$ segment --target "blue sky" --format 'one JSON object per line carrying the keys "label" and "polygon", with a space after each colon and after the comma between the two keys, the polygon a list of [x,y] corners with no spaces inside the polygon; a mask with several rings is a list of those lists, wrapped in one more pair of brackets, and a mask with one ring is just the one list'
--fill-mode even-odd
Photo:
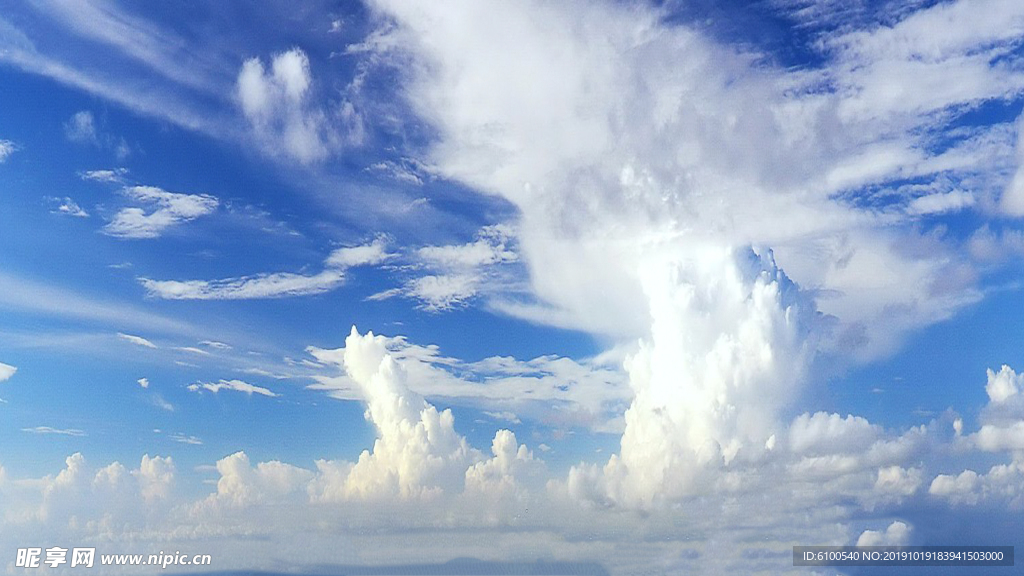
{"label": "blue sky", "polygon": [[[813,1],[549,4],[281,3],[234,7],[210,3],[180,9],[41,0],[0,9],[0,488],[2,547],[102,542],[113,551],[148,552],[167,543],[204,553],[211,538],[223,546],[217,569],[299,569],[319,565],[563,559],[624,574],[638,564],[660,572],[784,572],[791,544],[963,544],[968,525],[982,544],[1022,544],[999,530],[1019,530],[1024,488],[1024,366],[1021,360],[1024,185],[1022,126],[1024,11],[1014,1],[886,2]],[[759,510],[752,519],[735,513],[736,504]]]}

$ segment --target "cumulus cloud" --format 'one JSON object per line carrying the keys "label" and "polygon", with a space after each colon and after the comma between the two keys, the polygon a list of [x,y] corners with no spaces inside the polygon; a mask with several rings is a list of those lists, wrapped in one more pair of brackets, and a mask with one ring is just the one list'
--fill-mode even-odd
{"label": "cumulus cloud", "polygon": [[894,521],[883,531],[866,530],[857,538],[856,546],[904,546],[909,545],[912,528],[902,521]]}
{"label": "cumulus cloud", "polygon": [[405,372],[387,351],[385,338],[368,333],[361,336],[354,327],[345,344],[344,363],[347,373],[359,387],[367,404],[366,417],[377,429],[377,437],[372,450],[364,451],[348,473],[342,486],[325,488],[325,493],[343,494],[347,498],[376,498],[389,496],[422,497],[438,494],[462,483],[467,465],[478,456],[454,429],[454,418],[450,410],[439,411],[409,389]]}
{"label": "cumulus cloud", "polygon": [[150,384],[148,378],[143,377],[138,379],[137,382],[141,388],[145,389],[149,387]]}
{"label": "cumulus cloud", "polygon": [[314,474],[309,471],[277,461],[260,462],[252,466],[247,455],[243,452],[238,452],[217,461],[216,468],[220,476],[217,482],[217,491],[211,498],[218,501],[223,501],[236,506],[255,504],[271,498],[279,499],[290,494],[301,493],[305,486],[312,478]]}
{"label": "cumulus cloud", "polygon": [[201,194],[188,194],[169,192],[153,186],[128,186],[122,191],[128,199],[148,207],[148,213],[146,208],[134,207],[122,208],[103,229],[104,233],[116,237],[128,239],[145,239],[158,237],[170,228],[214,212],[220,203],[212,196]]}
{"label": "cumulus cloud", "polygon": [[479,462],[467,469],[465,475],[465,489],[495,497],[515,491],[522,482],[531,478],[537,479],[543,471],[543,467],[539,460],[535,459],[532,452],[524,445],[518,444],[514,433],[508,430],[498,430],[494,438],[491,447],[493,458]]}
{"label": "cumulus cloud", "polygon": [[237,79],[236,90],[238,101],[256,140],[266,154],[294,159],[306,164],[323,159],[345,143],[357,143],[362,140],[363,126],[362,119],[349,102],[341,102],[332,109],[319,108],[311,96],[313,81],[308,57],[300,48],[293,49],[273,55],[268,71],[259,58],[250,58],[243,63]]}
{"label": "cumulus cloud", "polygon": [[207,391],[215,393],[224,390],[243,392],[248,395],[257,394],[272,397],[278,397],[279,395],[264,387],[253,385],[237,379],[227,380],[221,380],[215,383],[196,382],[187,386],[188,390],[194,392]]}
{"label": "cumulus cloud", "polygon": [[334,290],[345,283],[345,270],[350,267],[377,264],[391,256],[386,252],[384,239],[378,239],[366,245],[340,248],[335,250],[326,258],[324,271],[312,275],[284,272],[259,274],[235,278],[212,280],[157,280],[139,277],[140,282],[150,296],[175,300],[227,300],[280,298],[320,294]]}

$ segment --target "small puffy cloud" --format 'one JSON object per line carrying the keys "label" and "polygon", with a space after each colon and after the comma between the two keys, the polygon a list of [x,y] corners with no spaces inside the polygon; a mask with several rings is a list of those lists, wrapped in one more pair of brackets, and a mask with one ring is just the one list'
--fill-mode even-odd
{"label": "small puffy cloud", "polygon": [[49,197],[45,199],[52,206],[51,213],[83,218],[89,217],[89,213],[86,211],[72,199],[68,197],[59,198],[55,197]]}
{"label": "small puffy cloud", "polygon": [[879,469],[874,488],[875,493],[883,497],[891,497],[897,499],[913,495],[922,484],[922,468],[912,468],[908,469],[895,465]]}
{"label": "small puffy cloud", "polygon": [[10,379],[17,371],[17,367],[0,362],[0,382]]}
{"label": "small puffy cloud", "polygon": [[78,111],[64,124],[64,132],[68,140],[81,143],[98,143],[98,135],[93,114],[89,111]]}
{"label": "small puffy cloud", "polygon": [[1024,374],[1017,375],[1008,365],[1003,365],[998,373],[990,369],[986,370],[988,379],[985,389],[991,401],[995,403],[1002,403],[1024,390]]}
{"label": "small puffy cloud", "polygon": [[143,377],[138,379],[137,382],[141,388],[145,389],[149,387],[150,384],[148,378]]}
{"label": "small puffy cloud", "polygon": [[856,545],[859,546],[904,546],[909,544],[912,528],[905,523],[900,521],[894,521],[883,531],[865,530],[858,539]]}
{"label": "small puffy cloud", "polygon": [[19,149],[15,144],[15,143],[9,140],[0,139],[0,163],[2,163],[11,155]]}
{"label": "small puffy cloud", "polygon": [[87,436],[85,432],[78,429],[60,429],[47,426],[35,426],[37,427],[26,428],[22,428],[21,431],[35,434],[52,435],[63,435],[77,437],[82,437]]}
{"label": "small puffy cloud", "polygon": [[216,383],[210,383],[198,382],[191,384],[186,388],[190,391],[197,392],[204,390],[216,393],[221,390],[225,390],[243,392],[249,395],[256,394],[272,397],[278,397],[279,395],[266,388],[254,385],[248,383],[237,379],[227,380],[221,380]]}
{"label": "small puffy cloud", "polygon": [[325,110],[315,105],[311,92],[313,83],[308,56],[300,48],[294,48],[273,56],[269,71],[259,58],[251,58],[243,63],[236,82],[236,96],[256,140],[267,154],[294,159],[306,164],[321,160],[343,143],[361,141],[363,129],[362,120],[349,103],[342,103],[332,110]]}
{"label": "small puffy cloud", "polygon": [[156,238],[170,228],[214,212],[220,203],[214,196],[203,194],[189,194],[170,192],[151,186],[131,186],[124,189],[124,194],[131,200],[148,207],[148,210],[140,207],[129,207],[121,209],[103,229],[104,233],[116,237],[130,239]]}
{"label": "small puffy cloud", "polygon": [[142,337],[119,332],[117,335],[122,339],[133,344],[144,347],[154,349],[158,347],[147,339]]}
{"label": "small puffy cloud", "polygon": [[979,475],[972,470],[966,470],[956,476],[940,474],[931,483],[928,491],[931,495],[945,498],[953,503],[975,504],[979,499],[976,491],[979,484]]}

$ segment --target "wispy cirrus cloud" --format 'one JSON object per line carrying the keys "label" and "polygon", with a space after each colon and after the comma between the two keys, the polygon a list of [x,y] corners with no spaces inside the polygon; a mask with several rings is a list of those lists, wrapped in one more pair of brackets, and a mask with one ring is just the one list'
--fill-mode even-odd
{"label": "wispy cirrus cloud", "polygon": [[76,437],[83,437],[87,435],[84,431],[77,429],[60,429],[47,426],[35,426],[37,427],[23,428],[20,431],[34,434],[49,435],[60,435]]}
{"label": "wispy cirrus cloud", "polygon": [[331,291],[344,284],[347,269],[352,267],[379,264],[392,256],[386,250],[386,240],[379,238],[365,245],[339,248],[331,252],[324,262],[324,270],[316,274],[306,274],[286,272],[257,274],[243,277],[212,280],[156,280],[148,278],[139,278],[140,284],[146,289],[149,296],[175,300],[234,300],[279,298],[314,295]]}
{"label": "wispy cirrus cloud", "polygon": [[157,347],[154,343],[147,339],[139,336],[123,333],[118,333],[117,336],[122,339],[133,344],[147,348],[156,349]]}

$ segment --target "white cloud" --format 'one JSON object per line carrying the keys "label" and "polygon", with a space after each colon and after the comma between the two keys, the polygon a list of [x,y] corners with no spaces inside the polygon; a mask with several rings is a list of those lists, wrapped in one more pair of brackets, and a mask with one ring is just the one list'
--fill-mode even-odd
{"label": "white cloud", "polygon": [[221,300],[281,298],[321,294],[336,289],[345,283],[345,270],[350,267],[377,264],[391,257],[385,250],[384,240],[378,239],[365,245],[336,249],[326,258],[324,271],[311,275],[284,272],[259,274],[248,276],[215,280],[156,280],[145,278],[138,279],[149,295],[165,299],[186,300]]}
{"label": "white cloud", "polygon": [[909,544],[912,528],[905,523],[900,521],[894,521],[883,531],[865,530],[859,537],[855,546],[905,546]]}
{"label": "white cloud", "polygon": [[170,228],[214,212],[220,203],[216,198],[203,194],[186,194],[170,192],[151,186],[128,186],[122,191],[130,200],[151,207],[148,213],[144,208],[134,207],[122,208],[103,229],[106,234],[117,237],[131,239],[156,238]]}
{"label": "white cloud", "polygon": [[789,436],[790,446],[793,451],[800,454],[845,453],[862,453],[874,443],[881,435],[880,428],[869,423],[865,418],[848,415],[845,419],[837,414],[819,412],[812,415],[804,414],[797,417],[790,426]]}
{"label": "white cloud", "polygon": [[215,341],[205,340],[200,342],[201,345],[211,348],[219,350],[229,350],[233,348],[231,345],[221,342]]}
{"label": "white cloud", "polygon": [[907,213],[915,215],[923,215],[940,214],[962,210],[975,204],[975,198],[971,193],[962,191],[953,191],[945,193],[939,193],[918,197],[911,201],[907,207]]}
{"label": "white cloud", "polygon": [[131,471],[139,483],[141,495],[148,502],[165,498],[169,495],[174,481],[175,468],[171,457],[151,457],[146,453],[142,458],[139,469]]}
{"label": "white cloud", "polygon": [[998,373],[990,369],[987,370],[987,376],[988,380],[985,388],[990,400],[994,403],[1002,403],[1015,396],[1024,389],[1024,374],[1018,375],[1008,365],[1003,365]]}
{"label": "white cloud", "polygon": [[[386,349],[405,374],[407,385],[418,395],[452,400],[461,404],[479,407],[497,417],[540,420],[559,427],[585,427],[599,431],[621,431],[621,414],[632,395],[625,375],[615,363],[607,364],[600,359],[578,360],[551,355],[524,360],[507,357],[490,357],[474,362],[468,362],[443,355],[437,346],[414,344],[400,336],[383,339]],[[325,390],[338,399],[361,399],[360,386],[347,375],[338,376],[320,366],[314,377],[318,382],[309,388]],[[309,347],[308,351],[323,365],[345,367],[346,348],[332,350]]]}
{"label": "white cloud", "polygon": [[394,256],[387,252],[387,240],[383,238],[378,238],[367,244],[356,246],[339,248],[332,251],[325,261],[325,265],[344,268],[379,264]]}
{"label": "white cloud", "polygon": [[149,387],[150,384],[148,378],[143,377],[138,379],[137,382],[141,388],[145,389]]}
{"label": "white cloud", "polygon": [[264,387],[253,385],[237,379],[227,380],[222,379],[216,383],[210,383],[198,382],[191,384],[186,388],[190,391],[197,392],[204,390],[216,393],[222,390],[229,390],[243,392],[249,395],[258,394],[270,397],[278,397],[279,395]]}
{"label": "white cloud", "polygon": [[168,437],[172,440],[176,442],[191,445],[202,445],[203,443],[201,439],[195,436],[191,435],[179,434],[172,434]]}
{"label": "white cloud", "polygon": [[47,201],[53,206],[51,213],[71,216],[85,218],[89,217],[89,213],[85,210],[69,197],[57,198],[48,196]]}
{"label": "white cloud", "polygon": [[80,179],[92,181],[110,183],[123,183],[123,178],[127,173],[127,169],[123,168],[111,169],[90,170],[79,173]]}
{"label": "white cloud", "polygon": [[220,477],[217,483],[217,492],[211,498],[235,505],[246,505],[260,502],[268,498],[278,498],[291,494],[300,492],[314,475],[309,471],[276,461],[260,462],[255,466],[251,466],[247,455],[243,452],[237,452],[218,461],[215,465]]}
{"label": "white cloud", "polygon": [[9,140],[0,139],[0,165],[11,155],[18,150],[17,145],[13,142]]}
{"label": "white cloud", "polygon": [[71,117],[64,125],[65,136],[71,141],[83,143],[98,143],[97,132],[93,115],[90,111],[79,111],[72,115]]}
{"label": "white cloud", "polygon": [[0,382],[6,381],[12,377],[17,371],[17,367],[0,362]]}
{"label": "white cloud", "polygon": [[489,411],[484,411],[483,414],[493,419],[508,422],[514,424],[519,424],[522,422],[515,413],[508,411],[501,411],[497,412]]}
{"label": "white cloud", "polygon": [[498,430],[495,435],[491,447],[493,458],[476,463],[465,471],[465,491],[475,491],[495,498],[513,492],[519,488],[522,482],[530,477],[537,478],[543,471],[543,466],[526,446],[518,444],[514,433],[508,430]]}
{"label": "white cloud", "polygon": [[21,431],[35,434],[56,435],[62,435],[78,437],[87,436],[84,431],[77,429],[60,429],[47,426],[38,426],[30,428],[22,428]]}
{"label": "white cloud", "polygon": [[511,282],[503,276],[501,266],[517,262],[519,257],[514,248],[514,233],[510,227],[503,225],[491,225],[479,230],[474,241],[464,244],[420,247],[411,254],[414,269],[427,271],[404,282],[401,287],[384,291],[371,296],[370,300],[380,300],[398,296],[403,296],[419,300],[424,309],[435,311],[447,310],[465,304],[481,292],[505,290]]}
{"label": "white cloud", "polygon": [[342,486],[323,486],[325,499],[331,495],[362,499],[395,496],[415,498],[439,494],[461,484],[468,465],[480,457],[454,429],[454,418],[450,410],[439,411],[407,387],[407,374],[388,352],[385,338],[371,334],[359,335],[354,326],[345,344],[344,365],[349,376],[358,385],[367,404],[366,417],[377,429],[377,438],[372,451],[364,451],[345,477]]}
{"label": "white cloud", "polygon": [[362,120],[350,103],[342,102],[333,110],[322,109],[315,104],[311,94],[313,83],[308,57],[300,48],[295,48],[273,56],[269,72],[258,57],[244,61],[237,78],[236,93],[239,103],[257,141],[266,154],[294,159],[304,164],[321,160],[345,143],[359,143],[362,139]]}
{"label": "white cloud", "polygon": [[118,332],[117,336],[122,339],[133,344],[144,347],[154,349],[158,347],[153,343],[147,339],[139,336],[122,333]]}

